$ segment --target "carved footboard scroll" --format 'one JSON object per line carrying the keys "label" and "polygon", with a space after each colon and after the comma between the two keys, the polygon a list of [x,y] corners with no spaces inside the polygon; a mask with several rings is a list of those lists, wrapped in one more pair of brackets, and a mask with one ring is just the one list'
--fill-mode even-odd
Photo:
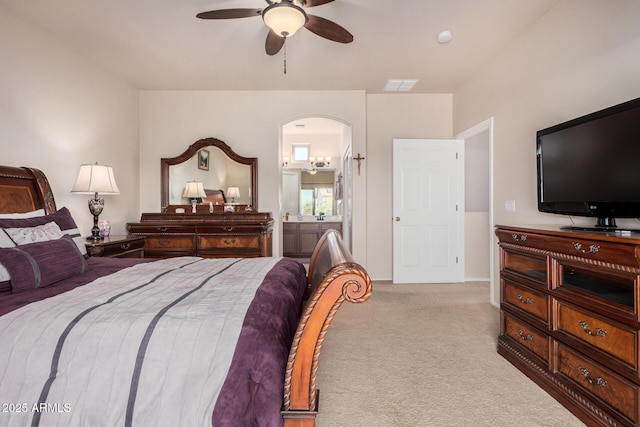
{"label": "carved footboard scroll", "polygon": [[309,297],[303,310],[289,355],[285,378],[283,413],[285,427],[305,427],[314,425],[318,404],[317,399],[316,378],[320,354],[325,335],[337,311],[345,300],[352,303],[361,303],[368,299],[372,291],[371,281],[363,267],[356,263],[344,244],[339,232],[335,230],[330,230],[325,233],[317,244],[311,259],[309,271]]}

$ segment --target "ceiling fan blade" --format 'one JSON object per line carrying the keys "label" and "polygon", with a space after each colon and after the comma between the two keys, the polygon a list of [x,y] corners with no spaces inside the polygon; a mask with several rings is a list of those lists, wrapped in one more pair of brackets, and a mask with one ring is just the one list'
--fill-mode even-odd
{"label": "ceiling fan blade", "polygon": [[251,17],[256,16],[260,16],[262,12],[262,9],[236,8],[238,9],[226,9],[216,10],[198,13],[196,16],[201,19],[230,19]]}
{"label": "ceiling fan blade", "polygon": [[306,8],[318,6],[335,1],[333,0],[306,0],[306,4],[304,7]]}
{"label": "ceiling fan blade", "polygon": [[277,35],[273,30],[270,30],[267,36],[265,44],[265,50],[268,55],[274,55],[278,53],[282,48],[285,42],[285,38]]}
{"label": "ceiling fan blade", "polygon": [[351,33],[339,25],[331,21],[321,17],[308,14],[308,22],[303,26],[317,35],[332,41],[343,43],[348,43],[352,42],[354,38]]}

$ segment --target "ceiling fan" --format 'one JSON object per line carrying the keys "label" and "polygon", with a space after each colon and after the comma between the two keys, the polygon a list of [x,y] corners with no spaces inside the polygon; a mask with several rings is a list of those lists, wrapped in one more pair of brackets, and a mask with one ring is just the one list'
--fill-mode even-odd
{"label": "ceiling fan", "polygon": [[303,10],[335,1],[333,0],[265,0],[269,5],[263,9],[240,8],[215,10],[199,13],[195,16],[201,19],[231,19],[261,16],[270,29],[265,42],[265,47],[267,55],[274,55],[279,52],[284,45],[286,38],[293,36],[297,30],[303,27],[323,38],[340,43],[349,43],[353,41],[353,35],[336,23],[321,17],[308,14]]}

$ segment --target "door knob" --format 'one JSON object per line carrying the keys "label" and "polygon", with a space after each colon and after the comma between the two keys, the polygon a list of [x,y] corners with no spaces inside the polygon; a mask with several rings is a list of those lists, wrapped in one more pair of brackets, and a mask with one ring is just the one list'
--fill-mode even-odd
{"label": "door knob", "polygon": [[395,219],[396,222],[399,222],[400,221],[400,217],[396,216]]}

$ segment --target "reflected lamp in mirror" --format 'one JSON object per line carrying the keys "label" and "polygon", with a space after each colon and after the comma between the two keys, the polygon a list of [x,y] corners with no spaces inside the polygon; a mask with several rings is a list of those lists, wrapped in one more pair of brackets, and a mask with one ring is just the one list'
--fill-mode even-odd
{"label": "reflected lamp in mirror", "polygon": [[76,181],[70,193],[85,194],[93,194],[93,198],[88,201],[89,212],[93,215],[94,222],[91,231],[91,235],[86,239],[95,241],[104,239],[102,238],[98,224],[98,218],[104,208],[104,199],[98,197],[101,195],[118,195],[120,192],[117,186],[114,175],[113,170],[110,166],[100,165],[97,163],[92,165],[88,164],[81,165]]}
{"label": "reflected lamp in mirror", "polygon": [[201,203],[203,198],[206,198],[207,196],[203,186],[202,182],[196,181],[190,181],[186,183],[186,185],[182,197],[184,198],[188,198],[190,204],[197,203]]}
{"label": "reflected lamp in mirror", "polygon": [[231,198],[231,203],[235,203],[235,198],[238,197],[238,198],[241,197],[239,187],[228,187],[226,196],[228,197],[226,198]]}

